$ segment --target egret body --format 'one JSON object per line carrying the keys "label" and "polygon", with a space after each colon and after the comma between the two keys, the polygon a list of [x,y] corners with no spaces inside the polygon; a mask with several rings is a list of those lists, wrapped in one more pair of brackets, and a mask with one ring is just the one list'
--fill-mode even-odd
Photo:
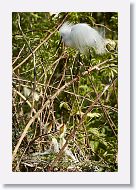
{"label": "egret body", "polygon": [[74,24],[66,22],[66,23],[63,24],[59,30],[61,36],[63,41],[66,46],[71,47],[77,49],[82,53],[87,53],[89,49],[93,48],[97,54],[101,54],[105,53],[106,49],[105,48],[105,40],[98,32],[98,31],[91,27],[87,24],[83,23]]}

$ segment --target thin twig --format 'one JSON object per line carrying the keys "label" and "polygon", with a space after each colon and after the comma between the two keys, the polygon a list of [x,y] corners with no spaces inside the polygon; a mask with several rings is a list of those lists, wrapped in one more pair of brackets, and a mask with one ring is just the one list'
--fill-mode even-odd
{"label": "thin twig", "polygon": [[[33,51],[34,54],[44,43],[45,45],[45,42],[49,40],[52,35],[59,29],[66,19],[68,15],[68,13],[63,20],[56,28],[57,29],[54,29],[52,33],[51,33],[47,36],[46,37]],[[14,68],[13,67],[13,71],[14,71],[26,62],[32,55],[32,53],[30,53],[23,61]]]}
{"label": "thin twig", "polygon": [[[99,102],[101,106],[105,116],[106,116],[108,122],[116,138],[117,138],[117,135],[114,129],[115,127],[116,129],[116,127],[114,123],[111,118],[107,112],[107,111],[103,105],[102,104],[100,99]],[[91,79],[90,81],[91,83],[93,88],[96,95],[97,97],[98,95],[97,91],[92,81]],[[114,128],[112,127],[114,126]],[[114,85],[114,82],[113,83]]]}
{"label": "thin twig", "polygon": [[24,44],[17,56],[13,62],[12,65],[13,66],[19,58],[25,46],[25,44]]}
{"label": "thin twig", "polygon": [[54,100],[64,89],[69,87],[72,84],[77,81],[82,77],[89,74],[93,71],[97,69],[98,69],[98,67],[110,61],[108,60],[107,60],[103,62],[96,65],[97,66],[90,67],[87,71],[83,72],[81,76],[80,77],[78,76],[70,81],[64,85],[53,94],[55,95],[53,95],[46,101],[42,107],[30,120],[26,126],[16,146],[15,147],[15,148],[13,152],[12,161],[14,161],[15,157],[19,147],[20,147],[20,145],[22,141],[26,135],[29,128],[35,120],[42,112],[46,107],[46,106],[50,104],[50,102]]}
{"label": "thin twig", "polygon": [[80,120],[79,123],[76,128],[74,128],[66,140],[65,144],[63,146],[59,152],[57,156],[53,162],[51,164],[48,169],[48,171],[52,171],[53,168],[56,163],[61,157],[64,150],[73,136],[74,136],[76,132],[82,125],[87,114],[93,110],[94,106],[99,100],[101,97],[108,89],[112,84],[112,83],[108,85],[104,88],[104,89],[102,93],[99,94],[95,100],[90,106],[84,114]]}

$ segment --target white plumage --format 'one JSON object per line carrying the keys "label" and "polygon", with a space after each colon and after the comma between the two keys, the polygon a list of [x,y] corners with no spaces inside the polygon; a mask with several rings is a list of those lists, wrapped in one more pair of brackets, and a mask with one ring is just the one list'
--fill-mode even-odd
{"label": "white plumage", "polygon": [[63,41],[65,45],[79,50],[82,53],[87,53],[89,49],[93,48],[97,54],[101,54],[105,53],[106,49],[105,48],[105,40],[98,32],[98,31],[91,27],[87,24],[84,23],[74,24],[66,22],[61,27],[59,31]]}

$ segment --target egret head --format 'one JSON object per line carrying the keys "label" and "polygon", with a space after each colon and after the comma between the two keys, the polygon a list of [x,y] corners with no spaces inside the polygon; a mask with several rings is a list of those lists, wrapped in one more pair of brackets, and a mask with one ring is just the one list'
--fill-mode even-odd
{"label": "egret head", "polygon": [[62,40],[66,46],[72,47],[71,46],[71,41],[70,37],[71,33],[71,29],[73,25],[74,24],[68,23],[70,22],[65,22],[61,27],[59,30],[61,38],[62,38]]}

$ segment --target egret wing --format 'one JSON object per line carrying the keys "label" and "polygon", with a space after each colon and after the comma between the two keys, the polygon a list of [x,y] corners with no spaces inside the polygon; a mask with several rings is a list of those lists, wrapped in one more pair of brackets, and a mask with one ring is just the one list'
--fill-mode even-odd
{"label": "egret wing", "polygon": [[78,50],[83,53],[87,51],[88,48],[94,48],[96,52],[97,53],[101,54],[103,52],[104,48],[104,42],[102,37],[97,31],[86,24],[78,24],[74,25],[71,29],[71,33],[70,37],[74,48],[80,49]]}

